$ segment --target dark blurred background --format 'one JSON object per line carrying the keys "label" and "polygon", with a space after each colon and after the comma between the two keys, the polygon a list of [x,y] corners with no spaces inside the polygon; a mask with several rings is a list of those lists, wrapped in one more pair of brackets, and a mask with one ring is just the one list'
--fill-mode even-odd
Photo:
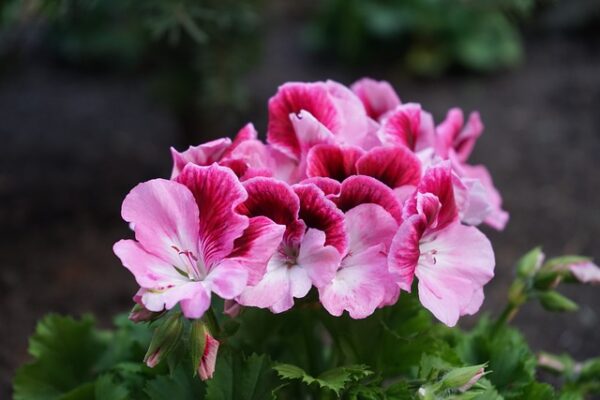
{"label": "dark blurred background", "polygon": [[[76,314],[92,312],[108,327],[112,314],[128,310],[136,287],[133,279],[111,252],[113,242],[131,234],[120,218],[120,203],[137,182],[170,174],[169,145],[180,149],[220,136],[230,136],[249,120],[265,135],[268,99],[284,81],[333,79],[348,84],[365,75],[391,81],[403,101],[421,102],[439,122],[451,106],[480,111],[486,127],[472,160],[488,166],[512,216],[505,232],[487,231],[497,252],[497,278],[487,286],[485,309],[496,314],[502,306],[517,257],[534,246],[542,245],[549,256],[571,253],[590,255],[600,262],[600,0],[456,0],[307,1],[303,2],[210,0],[206,1],[120,0],[3,0],[0,4],[0,333],[0,398],[8,398],[14,369],[27,360],[26,345],[37,319],[49,312]],[[576,286],[563,291],[582,305],[579,313],[564,315],[548,314],[536,305],[527,305],[515,322],[524,330],[534,349],[572,353],[577,359],[600,355],[600,298],[597,287]]]}

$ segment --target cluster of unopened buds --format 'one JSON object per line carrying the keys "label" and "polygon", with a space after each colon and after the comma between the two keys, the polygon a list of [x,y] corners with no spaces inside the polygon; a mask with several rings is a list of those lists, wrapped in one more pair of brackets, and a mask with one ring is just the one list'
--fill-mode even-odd
{"label": "cluster of unopened buds", "polygon": [[347,311],[352,318],[366,318],[379,308],[394,304],[402,291],[411,291],[416,276],[419,301],[447,326],[454,326],[461,315],[476,313],[484,300],[483,287],[493,277],[495,261],[490,241],[474,226],[484,223],[503,230],[509,216],[501,207],[501,199],[485,167],[466,163],[483,126],[476,111],[465,120],[461,109],[450,109],[445,120],[436,126],[431,115],[415,103],[402,103],[389,83],[364,78],[348,88],[336,82],[285,83],[268,103],[269,118],[266,144],[260,141],[252,124],[245,125],[233,139],[222,138],[179,152],[172,149],[174,164],[171,179],[155,179],[137,185],[123,201],[122,216],[133,228],[136,240],[121,240],[113,246],[116,254],[135,277],[140,287],[135,300],[148,311],[159,312],[179,305],[186,318],[200,319],[210,306],[212,293],[226,300],[229,309],[240,306],[261,307],[278,314],[292,308],[296,299],[305,297],[314,286],[323,307],[335,317]]}

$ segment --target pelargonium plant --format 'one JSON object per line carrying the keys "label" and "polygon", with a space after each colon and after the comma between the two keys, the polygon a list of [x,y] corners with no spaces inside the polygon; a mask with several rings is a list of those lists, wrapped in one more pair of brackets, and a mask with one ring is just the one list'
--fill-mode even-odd
{"label": "pelargonium plant", "polygon": [[[533,354],[519,333],[507,325],[527,299],[537,299],[550,311],[572,311],[577,305],[555,290],[561,282],[600,283],[600,269],[585,257],[569,256],[545,260],[540,248],[532,250],[517,263],[517,276],[509,292],[507,308],[498,318],[482,317],[470,332],[454,328],[461,316],[477,314],[484,300],[484,286],[494,277],[495,255],[489,240],[478,228],[482,223],[501,231],[509,219],[486,167],[467,162],[483,126],[477,111],[466,116],[456,107],[436,126],[431,114],[415,103],[403,103],[389,83],[364,78],[348,88],[336,82],[285,83],[270,100],[266,143],[260,141],[252,123],[243,127],[232,140],[224,137],[180,152],[172,148],[173,168],[170,179],[157,178],[135,186],[123,201],[122,215],[136,237],[115,243],[114,252],[140,285],[129,320],[118,318],[116,332],[95,331],[89,316],[81,321],[53,316],[43,320],[30,345],[36,360],[20,370],[15,381],[16,398],[176,399],[504,399],[576,399],[600,391],[600,359],[577,362],[565,355]],[[44,370],[78,360],[68,379],[47,382]],[[536,380],[536,370],[544,368],[560,375],[560,391]],[[70,349],[64,338],[77,338]]]}

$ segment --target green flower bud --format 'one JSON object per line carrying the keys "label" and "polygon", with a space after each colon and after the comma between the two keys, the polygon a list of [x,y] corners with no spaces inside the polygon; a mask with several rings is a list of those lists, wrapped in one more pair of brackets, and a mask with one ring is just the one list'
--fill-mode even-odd
{"label": "green flower bud", "polygon": [[170,315],[155,329],[153,337],[147,352],[144,358],[144,362],[151,368],[155,366],[177,347],[180,341],[184,329],[184,325],[179,312],[175,312]]}
{"label": "green flower bud", "polygon": [[517,263],[517,275],[522,278],[527,278],[535,275],[535,273],[539,270],[541,266],[545,256],[540,247],[536,247],[524,255]]}
{"label": "green flower bud", "polygon": [[545,309],[549,311],[560,312],[575,311],[578,309],[578,305],[571,300],[566,297],[555,291],[547,291],[539,293],[539,298],[540,302]]}
{"label": "green flower bud", "polygon": [[447,389],[457,389],[462,392],[464,392],[471,388],[485,373],[484,369],[487,364],[481,364],[479,365],[471,366],[455,369],[447,373],[444,376],[441,381],[442,386]]}

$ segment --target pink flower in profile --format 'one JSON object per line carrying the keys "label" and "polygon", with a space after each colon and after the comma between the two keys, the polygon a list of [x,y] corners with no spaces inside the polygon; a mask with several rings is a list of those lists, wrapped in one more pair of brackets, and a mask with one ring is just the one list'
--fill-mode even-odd
{"label": "pink flower in profile", "polygon": [[397,286],[393,283],[387,267],[387,250],[398,226],[393,217],[380,206],[375,204],[361,204],[348,211],[345,215],[347,232],[349,239],[348,248],[332,281],[319,288],[320,301],[328,312],[335,316],[340,316],[345,309],[353,319],[365,318],[370,315],[383,303],[388,304],[391,300],[397,298],[398,291]]}
{"label": "pink flower in profile", "polygon": [[216,163],[228,167],[233,170],[238,177],[243,180],[256,176],[271,176],[269,155],[265,149],[265,145],[257,139],[257,133],[252,123],[248,123],[239,131],[233,140],[226,138],[217,139],[197,146],[191,146],[183,152],[179,152],[171,147],[171,152],[173,160],[173,166],[171,179],[176,178],[186,165],[189,163],[201,166],[206,166]]}
{"label": "pink flower in profile", "polygon": [[339,264],[341,256],[347,245],[343,215],[316,185],[297,185],[292,188],[283,182],[267,178],[256,178],[245,183],[249,196],[247,201],[240,206],[240,212],[250,216],[263,215],[287,227],[277,250],[268,261],[262,279],[245,289],[236,301],[243,305],[267,308],[276,313],[286,311],[294,305],[294,298],[301,298],[307,295],[312,286],[320,287],[331,281]]}
{"label": "pink flower in profile", "polygon": [[361,100],[368,116],[375,120],[377,120],[388,112],[394,109],[401,104],[401,102],[393,87],[386,81],[378,81],[368,78],[363,78],[351,85],[351,89]]}
{"label": "pink flower in profile", "polygon": [[476,313],[483,301],[483,286],[492,278],[495,263],[493,250],[489,241],[480,231],[473,227],[462,225],[459,220],[452,184],[452,173],[448,162],[428,169],[414,194],[404,205],[404,221],[392,241],[388,258],[390,272],[395,275],[401,289],[410,291],[414,277],[418,277],[418,292],[421,303],[441,321],[449,326],[454,326],[461,315]]}
{"label": "pink flower in profile", "polygon": [[328,81],[311,83],[291,82],[280,86],[276,94],[269,101],[269,117],[267,141],[280,151],[298,162],[301,158],[302,148],[297,129],[294,125],[293,118],[303,111],[313,117],[324,130],[331,132],[338,142],[345,144],[358,144],[367,133],[369,123],[363,106],[359,98],[346,87],[336,82]]}
{"label": "pink flower in profile", "polygon": [[220,344],[217,340],[210,335],[206,330],[205,333],[205,345],[203,354],[201,358],[200,363],[197,369],[200,377],[203,381],[207,380],[212,378],[215,370],[217,358],[218,351]]}
{"label": "pink flower in profile", "polygon": [[457,158],[461,163],[465,163],[471,154],[477,140],[482,133],[484,128],[478,112],[471,113],[465,125],[463,113],[460,108],[451,108],[448,112],[445,120],[436,127],[436,145],[438,154],[445,159],[449,158],[451,153],[455,154]]}
{"label": "pink flower in profile", "polygon": [[[284,227],[266,219],[253,220],[236,212],[235,207],[246,200],[248,195],[231,170],[215,165],[204,167],[188,164],[177,177],[175,181],[156,179],[138,185],[131,191],[123,202],[122,217],[135,226],[136,240],[121,240],[114,245],[114,251],[125,267],[133,273],[140,288],[141,302],[148,310],[156,312],[171,308],[178,304],[187,318],[200,318],[209,306],[212,291],[224,299],[232,299],[241,293],[254,272],[251,268],[264,262],[276,248],[270,244],[282,238]],[[243,249],[254,249],[250,253]]]}

